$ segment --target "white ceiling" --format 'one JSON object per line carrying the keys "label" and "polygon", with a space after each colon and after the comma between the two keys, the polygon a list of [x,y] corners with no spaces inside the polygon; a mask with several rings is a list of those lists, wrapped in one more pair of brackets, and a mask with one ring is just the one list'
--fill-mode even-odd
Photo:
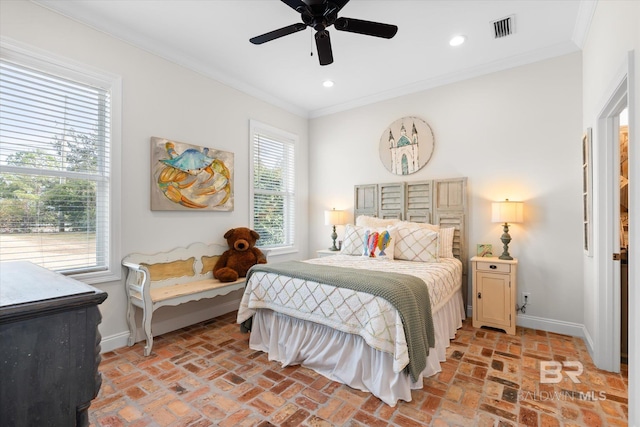
{"label": "white ceiling", "polygon": [[[249,38],[301,21],[300,15],[279,0],[33,0],[38,3],[144,49],[305,117],[315,117],[476,76],[573,52],[580,50],[595,6],[595,0],[353,0],[341,10],[339,16],[394,24],[399,27],[397,35],[390,40],[329,29],[333,48],[334,64],[319,66],[310,28],[261,45],[250,44]],[[494,39],[491,22],[514,14],[515,32],[509,37]],[[468,42],[456,48],[449,46],[448,40],[455,34],[465,34]],[[336,84],[328,90],[321,85],[325,79],[332,79]]]}

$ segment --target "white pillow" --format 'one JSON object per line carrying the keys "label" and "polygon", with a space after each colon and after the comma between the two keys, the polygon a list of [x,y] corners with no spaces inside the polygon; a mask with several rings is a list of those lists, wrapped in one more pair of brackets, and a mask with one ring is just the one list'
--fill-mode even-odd
{"label": "white pillow", "polygon": [[364,236],[365,227],[357,226],[351,224],[347,224],[345,228],[345,232],[342,247],[340,253],[346,255],[362,255],[363,252]]}
{"label": "white pillow", "polygon": [[396,227],[396,234],[397,238],[394,255],[395,259],[399,259],[411,261],[430,262],[439,262],[439,232],[428,228],[414,225],[404,225]]}
{"label": "white pillow", "polygon": [[439,235],[440,233],[440,249],[439,253],[440,257],[447,258],[454,258],[453,251],[453,243],[455,230],[454,226],[449,228],[440,228]]}
{"label": "white pillow", "polygon": [[380,227],[385,227],[394,225],[402,222],[401,220],[392,218],[393,219],[383,219],[375,217],[361,215],[356,218],[356,225],[358,226],[379,228]]}
{"label": "white pillow", "polygon": [[415,226],[439,232],[439,236],[440,240],[439,245],[439,258],[454,258],[453,251],[453,242],[455,230],[455,227],[443,228],[438,225],[431,224],[427,223],[421,223],[404,221],[397,225],[401,226]]}
{"label": "white pillow", "polygon": [[428,229],[429,230],[436,231],[436,232],[440,230],[440,226],[428,223],[415,222],[407,221],[403,221],[398,224],[400,226],[416,226]]}
{"label": "white pillow", "polygon": [[392,227],[387,227],[385,228],[366,228],[364,232],[362,251],[362,255],[371,258],[393,260],[394,256],[396,236],[395,229]]}

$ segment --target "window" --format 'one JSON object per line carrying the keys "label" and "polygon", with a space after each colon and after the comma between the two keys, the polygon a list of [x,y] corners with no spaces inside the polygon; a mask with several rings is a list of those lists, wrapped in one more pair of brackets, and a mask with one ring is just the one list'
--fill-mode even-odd
{"label": "window", "polygon": [[118,279],[120,275],[117,222],[115,213],[119,207],[114,189],[120,181],[113,176],[114,168],[111,160],[114,156],[112,113],[115,93],[119,101],[119,88],[117,79],[79,70],[74,66],[3,45],[0,61],[0,261],[26,260],[47,268],[91,283]]}
{"label": "window", "polygon": [[296,204],[295,189],[295,147],[297,140],[297,136],[251,120],[250,126],[251,144],[251,153],[250,180],[251,184],[250,199],[252,216],[251,221],[251,227],[261,235],[257,243],[259,247],[278,249],[294,249],[296,244],[295,239],[295,208]]}

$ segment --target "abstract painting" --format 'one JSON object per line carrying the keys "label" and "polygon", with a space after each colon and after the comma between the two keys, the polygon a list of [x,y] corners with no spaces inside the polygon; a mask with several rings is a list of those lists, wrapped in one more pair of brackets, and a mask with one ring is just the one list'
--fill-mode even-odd
{"label": "abstract painting", "polygon": [[234,201],[233,187],[234,153],[170,140],[163,138],[151,137],[151,210],[216,211],[233,211]]}

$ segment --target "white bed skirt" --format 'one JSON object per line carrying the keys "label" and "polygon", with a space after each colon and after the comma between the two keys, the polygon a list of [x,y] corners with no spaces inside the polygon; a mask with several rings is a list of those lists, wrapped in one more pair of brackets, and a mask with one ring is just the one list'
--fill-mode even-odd
{"label": "white bed skirt", "polygon": [[398,400],[411,401],[411,389],[421,389],[423,385],[423,378],[433,375],[441,371],[440,363],[446,359],[446,350],[457,329],[461,327],[465,314],[461,293],[459,289],[440,310],[433,315],[435,334],[435,348],[430,349],[426,367],[417,382],[413,382],[407,374],[393,372],[393,355],[376,350],[368,346],[362,337],[338,331],[326,326],[294,318],[266,309],[260,309],[254,314],[249,344],[251,349],[267,352],[269,360],[279,361],[284,366],[300,364],[332,380],[342,383],[359,390],[370,392],[390,406],[395,406]]}

